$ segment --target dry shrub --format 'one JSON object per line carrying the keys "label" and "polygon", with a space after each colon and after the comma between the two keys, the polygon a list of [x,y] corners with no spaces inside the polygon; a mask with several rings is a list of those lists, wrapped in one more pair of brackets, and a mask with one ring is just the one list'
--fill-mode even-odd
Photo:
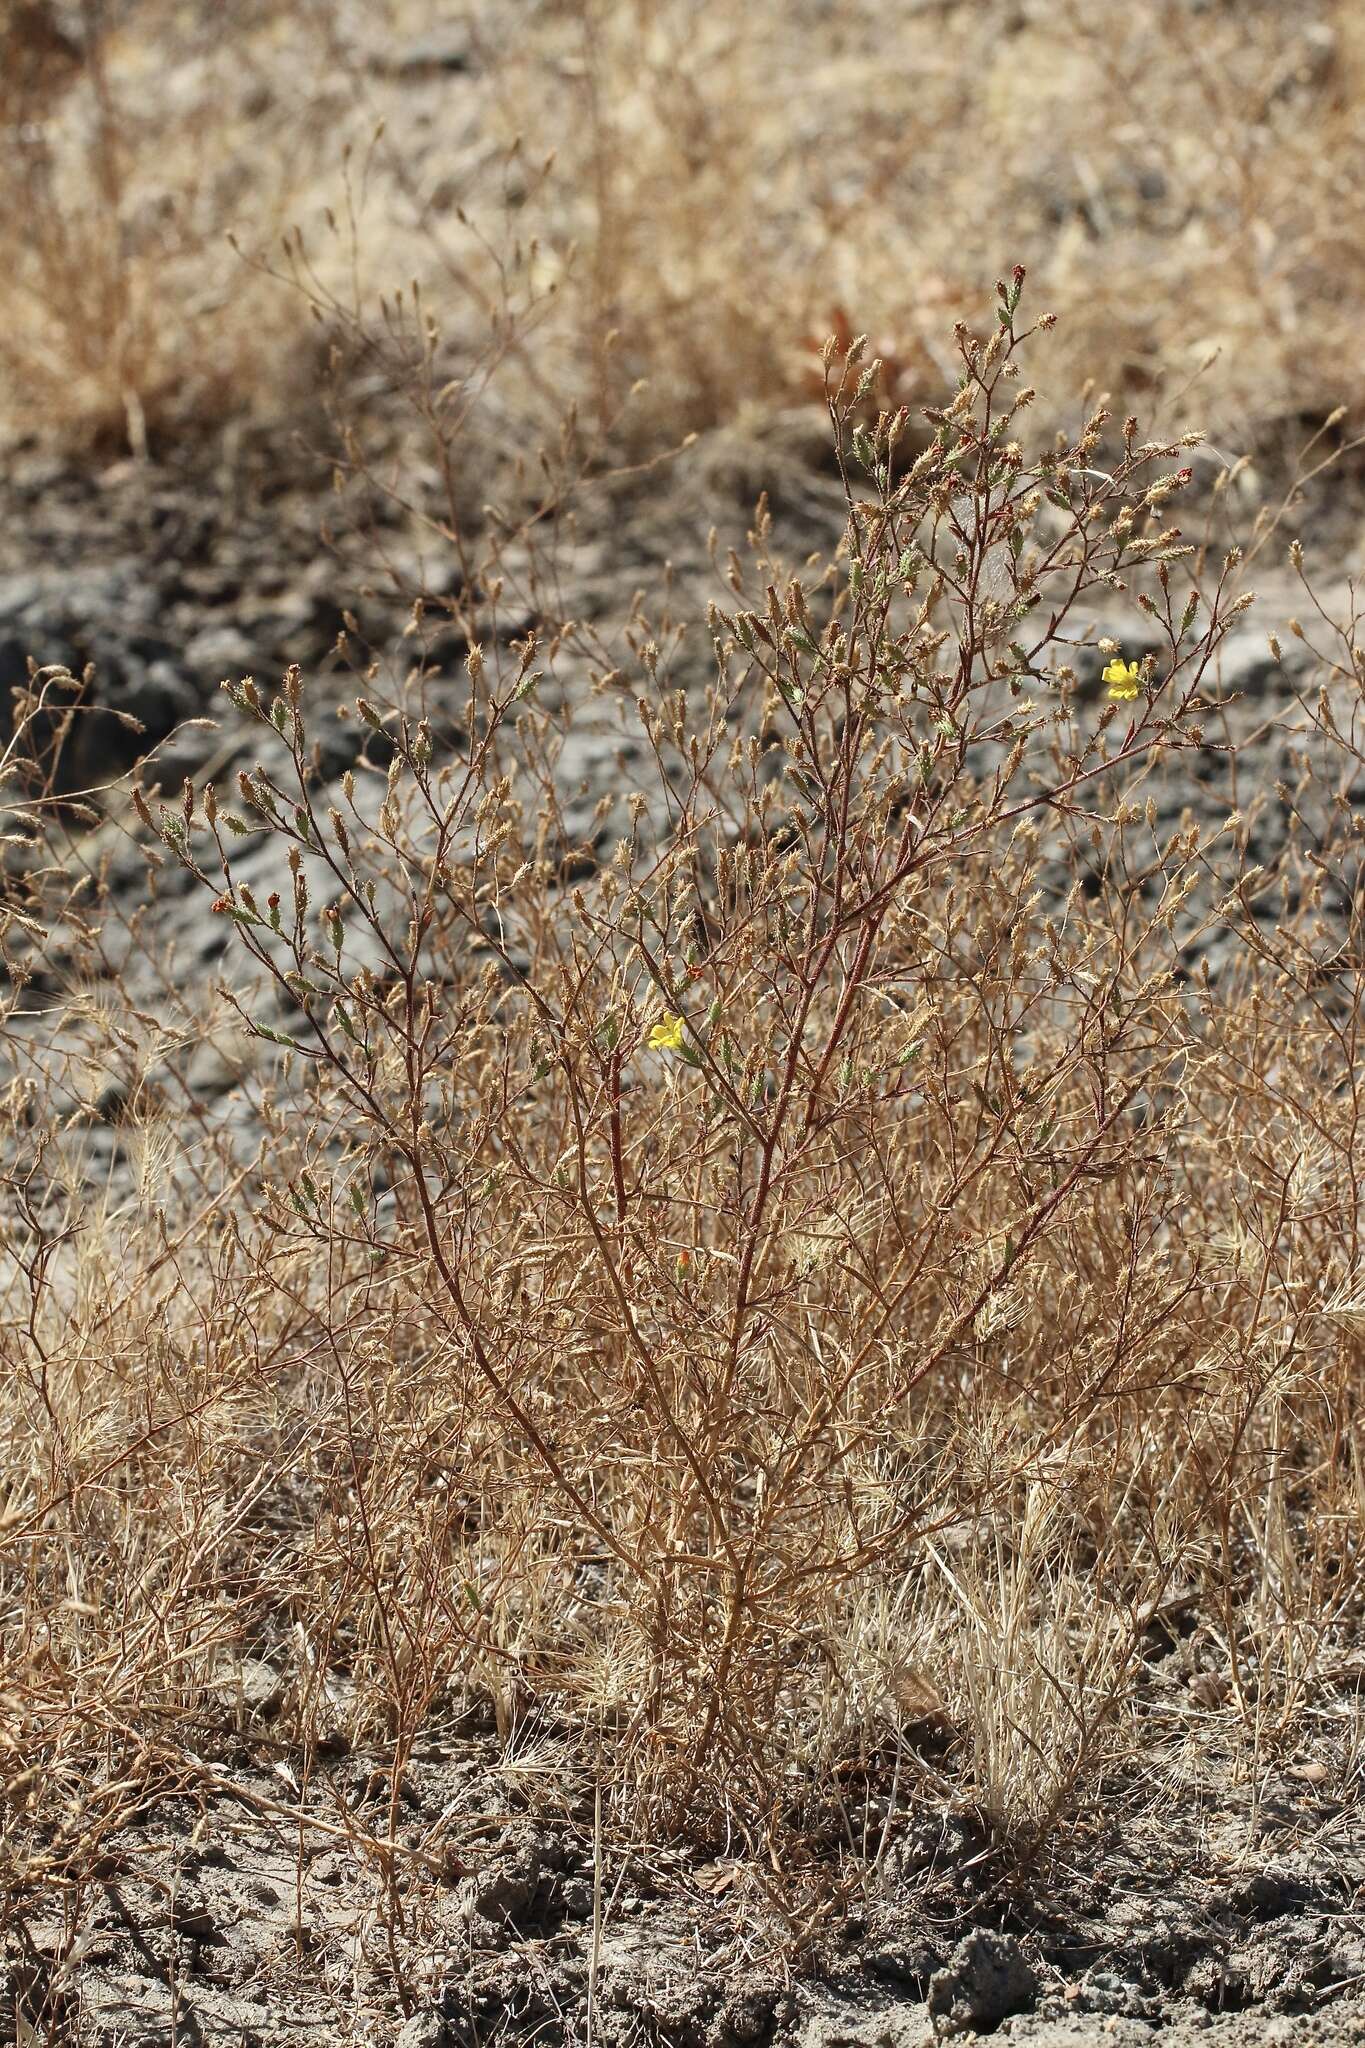
{"label": "dry shrub", "polygon": [[[913,462],[899,458],[905,415],[865,416],[876,363],[830,349],[830,414],[849,518],[838,554],[793,576],[763,510],[700,640],[636,617],[621,651],[569,620],[512,639],[497,632],[498,535],[450,604],[470,643],[458,690],[418,666],[389,693],[375,674],[352,712],[366,749],[340,782],[320,779],[301,677],[231,691],[259,732],[260,767],[152,813],[156,889],[194,877],[237,947],[229,1000],[267,1052],[255,1164],[226,1126],[174,1159],[172,1083],[133,1115],[135,1188],[116,1179],[93,1229],[61,1127],[14,1094],[5,1282],[7,1689],[25,1755],[53,1759],[10,1811],[14,1843],[43,1840],[38,1868],[64,1867],[109,1817],[61,1797],[95,1741],[123,1788],[183,1753],[180,1723],[240,1711],[249,1657],[270,1657],[282,1728],[307,1745],[337,1726],[407,1749],[454,1697],[490,1703],[508,1783],[573,1786],[599,1768],[617,1825],[711,1838],[845,1840],[879,1860],[901,1798],[961,1802],[1003,1832],[1047,1833],[1116,1773],[1131,1743],[1181,1745],[1183,1694],[1156,1702],[1140,1683],[1147,1634],[1173,1608],[1199,1616],[1198,1705],[1263,1768],[1325,1703],[1348,1714],[1346,1647],[1359,1610],[1358,839],[1348,798],[1360,770],[1361,671],[1350,618],[1321,649],[1326,696],[1285,701],[1304,734],[1284,850],[1258,867],[1246,855],[1251,813],[1211,828],[1156,804],[1219,705],[1219,650],[1245,605],[1236,557],[1208,561],[1172,531],[1185,450],[1094,419],[1033,455],[1016,272],[988,336],[957,330],[960,383]],[[570,801],[574,739],[593,715],[643,748],[587,816]],[[139,1043],[113,999],[83,1011],[90,1068]],[[1133,620],[1105,685],[1086,622],[1120,602]],[[839,1788],[851,1763],[880,1783],[878,1819],[858,1833]]]}

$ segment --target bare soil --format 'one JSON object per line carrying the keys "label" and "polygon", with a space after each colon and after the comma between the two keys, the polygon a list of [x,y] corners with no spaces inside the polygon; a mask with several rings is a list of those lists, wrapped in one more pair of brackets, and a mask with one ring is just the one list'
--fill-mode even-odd
{"label": "bare soil", "polygon": [[[400,1770],[381,1752],[305,1760],[260,1734],[218,1745],[107,1843],[76,1911],[31,1914],[9,1930],[11,2042],[58,2037],[109,2047],[204,2041],[254,2048],[309,2039],[387,2041],[432,2048],[496,2041],[654,2043],[694,2048],[777,2042],[800,2048],[908,2048],[948,2036],[990,2035],[1037,2044],[1138,2043],[1152,2038],[1302,2044],[1365,2039],[1365,1925],[1360,1818],[1299,1765],[1271,1765],[1250,1785],[1216,1756],[1198,1794],[1152,1804],[1150,1775],[1113,1787],[1111,1813],[1091,1816],[1036,1861],[995,1849],[968,1818],[913,1801],[898,1810],[876,1862],[831,1843],[806,1874],[808,1895],[824,1902],[803,1927],[775,1908],[773,1875],[726,1856],[594,1845],[591,1802],[554,1778],[517,1787],[497,1735],[456,1726],[425,1741]],[[887,1776],[872,1758],[858,1804]]]}

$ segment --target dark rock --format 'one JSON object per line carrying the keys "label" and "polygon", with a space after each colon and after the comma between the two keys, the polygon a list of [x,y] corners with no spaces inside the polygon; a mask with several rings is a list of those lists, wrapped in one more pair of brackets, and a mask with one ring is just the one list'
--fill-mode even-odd
{"label": "dark rock", "polygon": [[411,77],[425,74],[460,73],[472,69],[474,61],[474,44],[469,25],[465,20],[451,20],[409,40],[395,51],[384,53],[377,67],[394,76]]}
{"label": "dark rock", "polygon": [[591,1881],[584,1876],[566,1880],[561,1887],[560,1898],[561,1910],[566,1918],[584,1921],[591,1919],[593,1910],[593,1889]]}
{"label": "dark rock", "polygon": [[199,696],[190,682],[169,660],[156,660],[142,668],[117,658],[96,671],[90,714],[77,722],[74,755],[80,785],[89,786],[121,774],[200,710]]}
{"label": "dark rock", "polygon": [[343,721],[334,716],[323,718],[313,716],[308,722],[309,756],[320,779],[325,782],[335,782],[349,769],[353,768],[363,752],[386,767],[392,756],[392,744],[385,735],[376,734],[356,720]]}
{"label": "dark rock", "polygon": [[959,1944],[947,1966],[933,1974],[926,2003],[940,2033],[990,2031],[1009,2015],[1030,2009],[1038,1993],[1037,1977],[1014,1937],[980,1930]]}
{"label": "dark rock", "polygon": [[1078,1988],[1077,2004],[1080,2010],[1092,2013],[1153,2020],[1160,2015],[1162,2001],[1159,1992],[1141,1975],[1134,1976],[1119,1968],[1096,1967],[1087,1973]]}
{"label": "dark rock", "polygon": [[136,561],[117,561],[90,570],[69,572],[39,571],[0,579],[0,692],[24,683],[30,658],[37,666],[63,665],[78,677],[92,665],[95,679],[64,755],[58,788],[69,791],[116,777],[200,708],[198,693],[175,659],[175,647],[160,628],[160,598],[145,571]]}

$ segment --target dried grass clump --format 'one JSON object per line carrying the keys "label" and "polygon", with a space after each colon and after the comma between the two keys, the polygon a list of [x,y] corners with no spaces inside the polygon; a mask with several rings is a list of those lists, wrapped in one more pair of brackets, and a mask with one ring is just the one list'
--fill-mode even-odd
{"label": "dried grass clump", "polygon": [[232,256],[225,237],[236,228],[249,248],[268,247],[309,200],[308,182],[323,146],[334,148],[335,88],[317,65],[324,43],[309,31],[308,10],[288,23],[256,4],[197,11],[146,0],[129,7],[88,0],[67,8],[26,0],[0,22],[0,250],[8,286],[0,352],[7,427],[77,451],[93,446],[159,453],[170,439],[279,410],[298,387],[294,365],[304,329],[289,325],[285,301]]}

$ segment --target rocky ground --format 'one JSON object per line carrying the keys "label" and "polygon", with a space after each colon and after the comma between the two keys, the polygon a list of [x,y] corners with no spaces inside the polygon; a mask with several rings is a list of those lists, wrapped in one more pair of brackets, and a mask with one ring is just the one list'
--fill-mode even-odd
{"label": "rocky ground", "polygon": [[[199,2042],[256,2048],[305,2040],[397,2041],[405,2048],[467,2048],[489,2041],[637,2043],[709,2048],[762,2042],[800,2048],[918,2048],[937,2039],[992,2034],[1046,2048],[1204,2039],[1236,2048],[1365,2040],[1365,1939],[1359,1822],[1304,1765],[1270,1769],[1256,1789],[1111,1827],[1096,1815],[1038,1865],[1002,1863],[959,1815],[901,1813],[876,1872],[831,1864],[832,1900],[797,1941],[742,1862],[594,1849],[591,1810],[516,1813],[499,1744],[464,1727],[427,1739],[398,1773],[365,1755],[318,1759],[303,1782],[258,1726],[107,1838],[74,1935],[71,1921],[36,1913],[10,1932],[10,2040],[75,2039],[108,2048]],[[390,1844],[406,1850],[398,1876]]]}

